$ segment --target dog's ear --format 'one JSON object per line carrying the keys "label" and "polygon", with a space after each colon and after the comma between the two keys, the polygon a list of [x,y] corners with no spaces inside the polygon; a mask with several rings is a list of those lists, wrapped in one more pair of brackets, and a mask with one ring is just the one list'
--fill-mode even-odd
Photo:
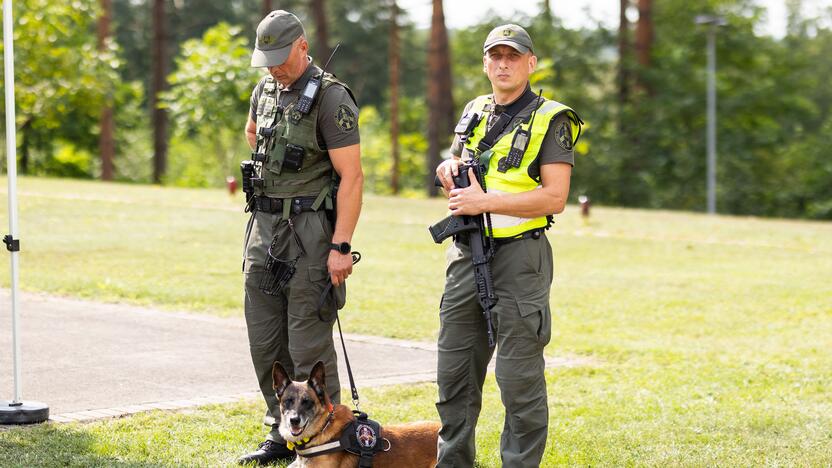
{"label": "dog's ear", "polygon": [[314,390],[322,404],[327,404],[327,399],[325,383],[325,366],[322,361],[318,361],[314,366],[310,374],[309,380],[307,382],[308,386]]}
{"label": "dog's ear", "polygon": [[276,360],[273,365],[273,387],[279,399],[285,390],[291,383],[291,379],[286,371],[281,364]]}

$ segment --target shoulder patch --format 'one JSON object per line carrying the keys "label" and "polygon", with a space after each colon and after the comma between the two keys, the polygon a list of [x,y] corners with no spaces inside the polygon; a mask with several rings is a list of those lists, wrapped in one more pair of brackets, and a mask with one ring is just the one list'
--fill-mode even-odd
{"label": "shoulder patch", "polygon": [[567,151],[572,151],[573,147],[572,134],[571,126],[569,120],[567,119],[561,122],[558,126],[556,130],[556,139],[559,146],[563,149]]}
{"label": "shoulder patch", "polygon": [[344,132],[351,132],[357,127],[357,119],[355,114],[346,104],[340,104],[334,115],[335,123],[340,130]]}

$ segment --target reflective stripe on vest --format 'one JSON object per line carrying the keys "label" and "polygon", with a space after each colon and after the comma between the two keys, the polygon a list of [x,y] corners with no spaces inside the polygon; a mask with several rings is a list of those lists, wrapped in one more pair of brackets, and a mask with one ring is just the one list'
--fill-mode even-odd
{"label": "reflective stripe on vest", "polygon": [[[536,160],[551,121],[563,112],[568,112],[572,128],[573,147],[580,133],[580,120],[575,112],[567,106],[552,100],[543,100],[531,126],[527,123],[522,123],[495,142],[491,149],[479,156],[481,161],[488,161],[485,179],[486,188],[489,192],[500,193],[521,193],[540,188],[540,183],[529,175],[529,168]],[[529,218],[492,214],[493,237],[502,238],[513,237],[530,230],[548,226],[547,216]],[[531,136],[519,168],[510,167],[505,173],[497,170],[500,159],[504,158],[509,152],[514,135],[519,128],[530,131]],[[483,117],[466,143],[466,147],[471,155],[477,155],[476,148],[481,139],[485,136],[488,117],[485,107],[491,103],[491,95],[477,97],[472,105],[471,111],[481,113]]]}

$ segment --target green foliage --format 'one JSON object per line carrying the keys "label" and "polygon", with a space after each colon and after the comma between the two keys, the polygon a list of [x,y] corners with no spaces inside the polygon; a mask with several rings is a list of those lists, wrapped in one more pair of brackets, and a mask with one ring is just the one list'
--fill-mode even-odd
{"label": "green foliage", "polygon": [[[373,106],[366,106],[361,109],[359,120],[359,126],[361,133],[361,157],[365,180],[365,189],[376,194],[392,194],[391,186],[392,168],[392,155],[390,135],[390,124]],[[399,169],[400,193],[406,196],[417,196],[424,192],[424,155],[427,151],[427,141],[421,128],[423,116],[426,111],[424,101],[412,99],[401,99],[400,104],[400,133],[399,138],[400,154]]]}
{"label": "green foliage", "polygon": [[[176,71],[169,76],[170,90],[163,95],[163,106],[169,109],[176,137],[180,139],[187,138],[189,142],[173,147],[171,153],[176,155],[166,179],[177,185],[204,186],[221,184],[227,175],[235,175],[239,169],[235,166],[245,153],[243,131],[249,106],[249,97],[254,84],[263,71],[249,67],[250,51],[244,38],[240,34],[242,29],[221,23],[206,31],[201,39],[191,39],[182,44],[182,53],[176,60]],[[206,178],[209,173],[214,176]]]}
{"label": "green foliage", "polygon": [[[481,66],[482,38],[497,24],[513,22],[526,26],[533,38],[540,65],[531,80],[534,88],[574,108],[585,122],[572,181],[572,196],[586,194],[600,204],[692,210],[705,208],[705,31],[693,21],[698,13],[719,13],[728,20],[717,39],[718,73],[718,206],[719,212],[832,219],[832,169],[826,154],[832,122],[832,90],[825,81],[832,73],[832,12],[828,8],[809,18],[801,0],[788,0],[788,34],[781,39],[759,34],[764,12],[753,0],[670,0],[654,3],[655,38],[649,67],[638,67],[633,56],[623,59],[631,75],[630,95],[622,101],[618,88],[617,31],[601,27],[567,29],[560,20],[531,12],[503,18],[496,11],[484,12],[473,27],[449,32],[456,113],[472,98],[491,91]],[[116,109],[117,177],[122,180],[147,181],[151,170],[152,143],[146,106],[151,22],[147,2],[115,0],[115,40],[104,53],[97,50],[94,29],[99,2],[86,0],[57,4],[43,0],[23,0],[15,7],[19,146],[23,171],[87,178],[98,171],[97,122],[102,104],[109,103]],[[185,0],[166,3],[169,49],[176,60],[165,102],[174,117],[167,184],[215,186],[237,171],[236,163],[248,151],[242,133],[250,92],[260,73],[248,68],[254,28],[260,19],[261,2],[254,0],[219,2]],[[328,0],[329,45],[343,44],[330,69],[353,88],[362,110],[362,143],[369,190],[389,194],[390,169],[388,52],[390,0],[359,2]],[[407,194],[419,191],[423,183],[428,111],[425,106],[428,30],[417,30],[406,15],[401,15],[401,183]],[[304,21],[317,63],[322,64],[309,2],[287,1],[278,6],[294,11]]]}
{"label": "green foliage", "polygon": [[15,93],[17,108],[18,143],[22,172],[44,173],[49,172],[61,174],[76,176],[90,176],[90,164],[70,168],[64,163],[54,161],[53,152],[59,141],[71,141],[75,148],[92,151],[97,147],[97,122],[104,103],[113,103],[114,84],[118,81],[117,69],[120,65],[114,43],[110,43],[107,49],[99,52],[95,32],[95,22],[99,12],[97,0],[77,0],[70,2],[53,2],[45,0],[23,0],[15,3],[14,10]]}

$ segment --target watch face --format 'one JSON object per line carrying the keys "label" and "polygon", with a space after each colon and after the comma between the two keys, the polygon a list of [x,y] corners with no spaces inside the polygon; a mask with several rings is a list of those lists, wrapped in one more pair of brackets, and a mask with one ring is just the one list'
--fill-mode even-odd
{"label": "watch face", "polygon": [[338,252],[342,254],[346,254],[350,253],[351,247],[349,243],[345,242],[340,242],[342,243],[335,243],[331,244],[331,248],[338,251]]}

